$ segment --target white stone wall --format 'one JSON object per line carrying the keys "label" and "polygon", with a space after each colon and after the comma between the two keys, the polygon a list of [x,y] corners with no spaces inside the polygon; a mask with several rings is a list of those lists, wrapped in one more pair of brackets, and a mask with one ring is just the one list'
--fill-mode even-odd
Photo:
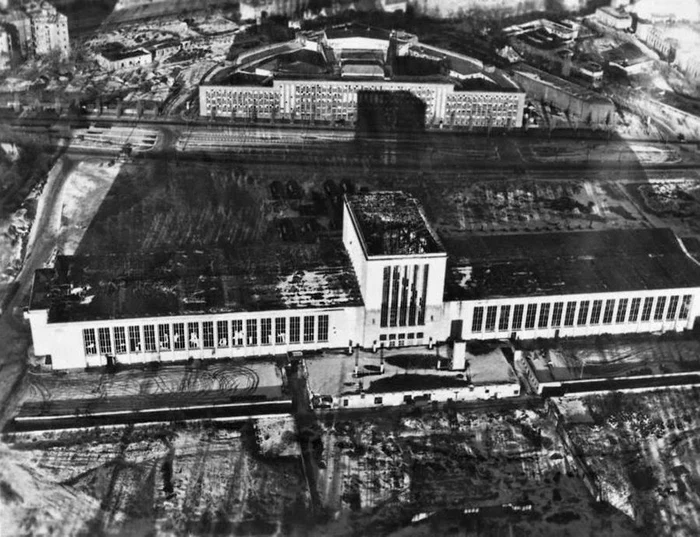
{"label": "white stone wall", "polygon": [[[698,298],[700,294],[700,288],[587,294],[493,299],[446,303],[445,318],[449,320],[463,320],[462,338],[467,339],[492,339],[509,338],[514,331],[519,339],[526,339],[564,337],[576,337],[603,334],[615,334],[644,332],[679,331],[692,328],[695,317],[698,313]],[[475,307],[484,307],[484,320],[481,331],[471,331]],[[522,328],[512,330],[514,306],[520,304],[524,306]],[[595,325],[590,323],[592,309],[594,300],[603,300],[603,308],[600,321]],[[692,295],[691,307],[687,319],[679,319],[680,304],[684,295]],[[533,329],[525,329],[525,319],[529,304],[538,305]],[[552,326],[553,309],[556,302],[564,302],[564,309],[560,326]],[[662,321],[653,320],[656,306],[656,298],[662,296],[667,297]],[[576,302],[576,309],[574,313],[574,326],[564,326],[564,319],[568,302]],[[490,330],[485,329],[487,310],[491,306],[497,306],[495,329]],[[615,300],[612,322],[608,324],[602,322],[606,300]],[[551,304],[546,328],[539,328],[540,305],[544,303]],[[499,325],[502,306],[510,305],[510,319],[508,329],[501,330]],[[641,321],[645,297],[654,297],[650,321]],[[679,296],[679,306],[674,319],[666,320],[671,296]],[[578,325],[578,319],[581,301],[589,300],[589,308],[586,324]],[[631,303],[634,298],[641,298],[640,310],[636,322],[629,322]],[[628,299],[625,322],[616,322],[620,299]],[[446,339],[449,335],[449,327],[445,325],[439,339]]]}
{"label": "white stone wall", "polygon": [[[107,356],[100,351],[99,328],[109,328],[111,352],[119,363],[129,364],[156,361],[182,361],[190,358],[199,359],[275,355],[294,350],[310,350],[346,347],[355,334],[361,330],[363,311],[361,307],[253,312],[230,314],[194,315],[61,323],[46,323],[46,310],[32,310],[29,315],[36,356],[51,355],[53,369],[68,369],[107,365]],[[247,319],[257,319],[257,345],[247,345],[247,333],[243,338],[244,342],[242,346],[231,345],[232,320],[241,320],[245,332]],[[191,348],[188,341],[184,350],[174,350],[174,334],[173,327],[174,323],[184,323],[186,339],[188,339],[188,323],[199,323],[199,335],[198,348]],[[212,321],[214,329],[214,348],[203,348],[203,322]],[[144,330],[145,325],[154,325],[156,345],[156,351],[146,352]],[[315,316],[314,342],[304,342],[304,316]],[[290,317],[300,317],[300,343],[289,343]],[[96,340],[96,354],[86,353],[84,338],[84,329],[94,329]],[[139,327],[141,352],[130,350],[129,329],[132,325]],[[270,344],[262,345],[261,319],[272,319],[272,335]],[[328,315],[328,341],[318,341],[318,320],[319,315]],[[117,352],[115,327],[124,327],[126,339],[126,352]],[[229,345],[219,346],[218,321],[227,321]],[[169,325],[169,349],[165,349],[160,345],[158,328],[160,324]],[[285,318],[286,343],[277,342],[275,319]]]}

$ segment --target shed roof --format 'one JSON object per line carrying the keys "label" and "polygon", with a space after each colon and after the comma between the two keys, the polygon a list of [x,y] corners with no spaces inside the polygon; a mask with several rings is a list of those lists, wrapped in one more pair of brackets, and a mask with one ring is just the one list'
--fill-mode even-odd
{"label": "shed roof", "polygon": [[668,229],[637,229],[535,234],[515,234],[495,236],[475,236],[457,239],[445,239],[444,244],[449,254],[445,290],[447,300],[465,300],[504,297],[513,297],[664,289],[700,287],[700,266],[684,252],[672,231]]}
{"label": "shed roof", "polygon": [[264,246],[226,250],[102,256],[58,256],[54,269],[43,269],[36,272],[30,305],[30,309],[49,309],[49,322],[67,322],[72,321],[248,311],[356,306],[363,305],[355,274],[340,240],[324,238],[318,244],[268,247]]}

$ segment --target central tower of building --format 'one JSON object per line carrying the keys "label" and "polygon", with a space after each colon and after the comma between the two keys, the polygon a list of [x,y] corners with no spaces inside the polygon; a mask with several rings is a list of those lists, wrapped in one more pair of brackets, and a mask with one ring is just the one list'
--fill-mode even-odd
{"label": "central tower of building", "polygon": [[443,297],[447,255],[439,238],[430,226],[418,201],[406,193],[390,191],[347,196],[345,200],[343,226],[343,241],[354,268],[365,305],[365,319],[360,344],[365,347],[383,345],[387,347],[428,343],[431,334],[435,334],[443,317]]}

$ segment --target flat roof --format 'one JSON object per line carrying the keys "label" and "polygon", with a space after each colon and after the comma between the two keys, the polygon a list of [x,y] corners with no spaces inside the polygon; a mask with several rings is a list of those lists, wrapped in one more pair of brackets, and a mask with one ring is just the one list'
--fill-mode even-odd
{"label": "flat roof", "polygon": [[541,70],[535,68],[525,63],[518,63],[513,70],[513,76],[521,80],[524,78],[554,87],[573,96],[584,100],[590,103],[603,103],[613,105],[611,100],[595,92],[584,87]]}
{"label": "flat roof", "polygon": [[251,247],[189,252],[92,256],[59,256],[53,269],[36,270],[29,309],[49,309],[49,323],[109,319],[313,308],[359,306],[363,304],[355,274],[341,240],[324,237],[318,243]]}
{"label": "flat roof", "polygon": [[144,49],[140,48],[141,49],[129,50],[104,50],[100,52],[101,56],[110,61],[117,61],[130,58],[145,56],[151,56],[151,53]]}
{"label": "flat roof", "polygon": [[429,224],[421,206],[416,198],[400,191],[381,191],[350,196],[346,198],[348,207],[364,245],[366,256],[415,255],[444,253],[444,249],[439,239]]}
{"label": "flat roof", "polygon": [[448,256],[445,292],[446,300],[469,300],[489,298],[612,292],[700,287],[700,266],[685,253],[671,229],[636,229],[534,234],[516,234],[443,239]]}

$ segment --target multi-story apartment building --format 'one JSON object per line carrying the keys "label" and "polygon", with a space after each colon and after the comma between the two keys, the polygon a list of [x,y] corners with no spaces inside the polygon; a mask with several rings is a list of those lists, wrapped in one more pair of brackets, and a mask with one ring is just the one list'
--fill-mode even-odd
{"label": "multi-story apartment building", "polygon": [[12,37],[10,33],[7,29],[0,27],[0,71],[5,70],[10,68],[13,60],[13,50]]}
{"label": "multi-story apartment building", "polygon": [[32,26],[30,17],[25,12],[18,9],[9,10],[6,14],[0,16],[0,21],[8,25],[11,30],[14,49],[23,59],[32,53]]}
{"label": "multi-story apartment building", "polygon": [[417,199],[400,192],[378,192],[345,197],[342,240],[334,239],[308,254],[300,266],[289,253],[275,251],[276,262],[258,254],[224,260],[204,253],[100,258],[59,256],[55,268],[36,271],[28,314],[36,356],[50,356],[54,368],[61,369],[128,363],[283,354],[290,350],[421,345],[459,339],[532,339],[646,332],[683,331],[693,327],[700,312],[700,265],[690,258],[670,229],[653,229],[571,232],[530,235],[472,236],[443,240],[433,231]]}
{"label": "multi-story apartment building", "polygon": [[[373,29],[350,29],[342,28],[300,37],[293,42],[264,47],[257,51],[247,52],[237,60],[237,74],[246,74],[245,84],[217,84],[215,73],[201,84],[199,92],[199,115],[241,118],[271,118],[353,123],[357,120],[358,91],[409,92],[425,102],[425,119],[427,124],[436,126],[448,123],[455,126],[494,127],[514,127],[521,126],[525,94],[502,73],[484,67],[480,62],[452,52],[419,44],[415,36]],[[324,66],[319,74],[299,76],[293,72],[280,70],[278,61],[285,65],[287,57],[314,58]],[[411,61],[420,68],[408,69],[404,67]],[[403,59],[399,66],[395,58]],[[419,72],[423,67],[429,72]]]}
{"label": "multi-story apartment building", "polygon": [[67,17],[57,11],[48,1],[42,1],[29,4],[24,8],[31,18],[33,51],[37,55],[43,55],[55,50],[59,51],[62,55],[67,56],[70,51],[69,35],[68,30]]}

